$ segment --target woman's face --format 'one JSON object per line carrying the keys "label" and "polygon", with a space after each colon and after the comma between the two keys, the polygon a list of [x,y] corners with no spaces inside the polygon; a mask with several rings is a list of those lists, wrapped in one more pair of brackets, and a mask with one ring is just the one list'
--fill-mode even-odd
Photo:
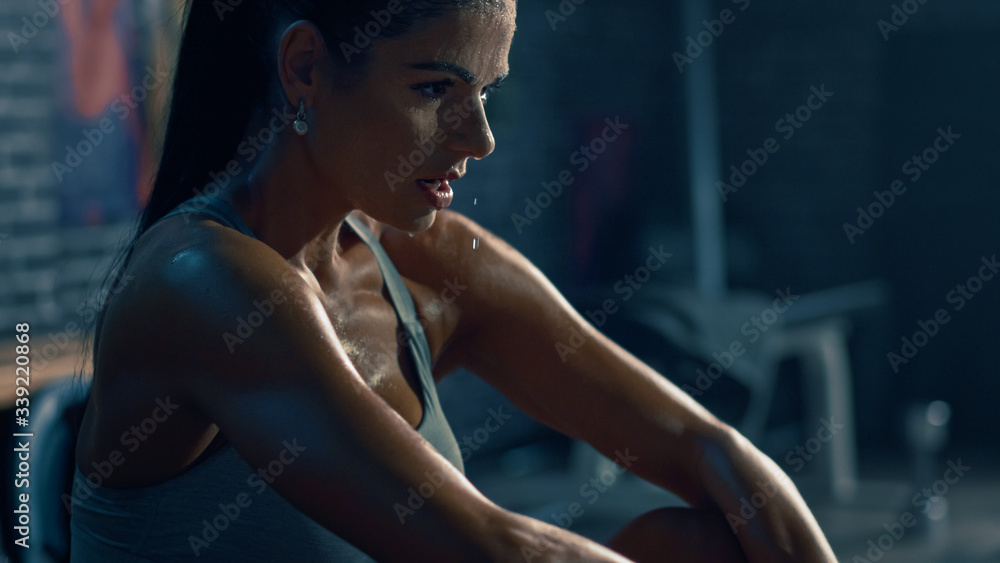
{"label": "woman's face", "polygon": [[[330,94],[314,101],[310,134],[314,141],[311,148],[322,182],[319,189],[384,223],[411,232],[427,229],[433,223],[437,210],[447,206],[453,197],[449,182],[465,174],[468,158],[484,159],[495,147],[484,109],[488,94],[508,72],[508,54],[515,27],[515,9],[513,1],[506,1],[500,6],[458,10],[448,15],[418,22],[410,32],[398,38],[376,41],[369,52],[366,70],[354,87],[346,89],[329,84],[324,90]],[[352,49],[327,44],[328,57],[342,57]]]}

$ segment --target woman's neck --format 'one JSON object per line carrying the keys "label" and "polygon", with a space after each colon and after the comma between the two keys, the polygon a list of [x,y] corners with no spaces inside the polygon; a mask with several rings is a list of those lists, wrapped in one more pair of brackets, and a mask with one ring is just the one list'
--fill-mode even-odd
{"label": "woman's neck", "polygon": [[332,202],[318,202],[315,195],[318,190],[312,189],[311,179],[297,175],[282,176],[278,170],[266,174],[252,173],[236,178],[219,197],[227,203],[240,215],[259,240],[273,249],[290,263],[314,269],[316,264],[335,264],[338,256],[344,252],[340,239],[344,220],[351,210],[347,205],[336,205]]}

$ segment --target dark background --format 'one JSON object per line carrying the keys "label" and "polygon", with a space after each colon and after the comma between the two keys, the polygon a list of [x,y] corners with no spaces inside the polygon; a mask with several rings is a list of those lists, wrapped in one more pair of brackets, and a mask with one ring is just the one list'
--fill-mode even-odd
{"label": "dark background", "polygon": [[[1000,390],[994,362],[998,289],[990,282],[959,312],[945,300],[947,293],[977,273],[982,257],[992,257],[1000,248],[995,219],[998,200],[994,134],[1000,115],[994,105],[1000,7],[987,1],[927,2],[886,40],[876,22],[892,17],[892,3],[868,2],[807,3],[754,1],[742,12],[736,3],[716,2],[711,13],[731,8],[737,17],[687,69],[715,56],[723,179],[769,136],[782,148],[724,204],[729,287],[770,293],[787,287],[804,294],[862,281],[881,280],[889,290],[883,304],[852,314],[851,350],[859,445],[864,451],[905,450],[899,421],[904,407],[914,400],[946,400],[952,407],[952,447],[992,454],[997,428],[993,401]],[[668,286],[692,285],[693,269],[684,78],[671,56],[687,46],[674,2],[584,2],[553,30],[544,12],[558,9],[559,3],[520,3],[509,84],[489,104],[498,149],[485,161],[470,166],[470,176],[457,186],[456,207],[495,231],[530,258],[570,297],[594,292],[614,298],[613,283],[642,265],[649,245],[662,244],[675,255],[654,278]],[[533,198],[569,164],[570,154],[599,133],[603,118],[620,116],[631,128],[532,223],[516,229],[511,213],[525,214],[525,197]],[[952,317],[916,356],[894,373],[887,358],[941,307]],[[909,187],[864,234],[849,240],[842,225],[857,222],[859,206],[867,207],[898,178]],[[902,164],[933,144],[939,127],[962,135],[916,183],[901,171]],[[812,85],[835,93],[787,142],[774,123],[806,102]],[[595,305],[582,298],[572,300],[582,308]],[[619,320],[612,316],[604,328],[611,331]]]}

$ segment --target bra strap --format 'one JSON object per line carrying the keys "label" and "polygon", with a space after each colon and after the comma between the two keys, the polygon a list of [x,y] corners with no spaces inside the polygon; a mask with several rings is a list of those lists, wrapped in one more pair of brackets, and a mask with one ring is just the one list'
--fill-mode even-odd
{"label": "bra strap", "polygon": [[435,394],[428,391],[434,386],[431,364],[431,357],[423,326],[419,322],[413,300],[400,275],[376,237],[361,220],[352,214],[348,214],[345,221],[357,234],[375,256],[396,312],[407,333],[414,360],[420,377],[426,402],[435,402]]}

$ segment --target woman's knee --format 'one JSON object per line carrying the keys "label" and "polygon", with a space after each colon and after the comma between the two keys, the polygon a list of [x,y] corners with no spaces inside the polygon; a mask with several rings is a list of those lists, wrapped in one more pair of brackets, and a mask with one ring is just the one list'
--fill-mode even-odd
{"label": "woman's knee", "polygon": [[610,540],[608,547],[640,563],[673,560],[688,562],[709,562],[713,563],[744,562],[745,558],[738,541],[722,514],[718,512],[680,507],[671,507],[654,510],[644,514],[629,523]]}

